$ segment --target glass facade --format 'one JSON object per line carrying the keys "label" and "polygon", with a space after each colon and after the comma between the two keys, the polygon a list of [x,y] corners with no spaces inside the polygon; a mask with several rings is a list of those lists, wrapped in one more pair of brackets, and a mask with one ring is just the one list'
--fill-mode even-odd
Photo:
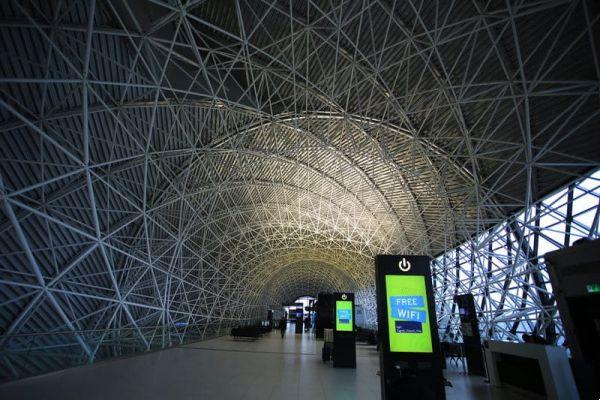
{"label": "glass facade", "polygon": [[468,293],[474,294],[476,307],[479,317],[482,338],[522,341],[522,333],[536,334],[545,337],[549,342],[561,345],[564,341],[562,325],[553,296],[544,259],[546,253],[571,245],[578,239],[595,239],[599,237],[600,187],[600,169],[592,174],[575,182],[529,207],[510,218],[455,248],[447,251],[432,261],[433,284],[435,289],[437,314],[441,340],[450,341],[461,340],[458,310],[454,302],[454,295]]}

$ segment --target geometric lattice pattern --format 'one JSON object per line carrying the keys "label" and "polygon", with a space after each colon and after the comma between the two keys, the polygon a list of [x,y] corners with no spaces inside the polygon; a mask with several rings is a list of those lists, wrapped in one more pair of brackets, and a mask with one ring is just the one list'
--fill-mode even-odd
{"label": "geometric lattice pattern", "polygon": [[544,337],[551,343],[562,344],[565,339],[544,260],[545,253],[572,245],[574,241],[600,238],[600,170],[589,177],[577,182],[537,203],[500,224],[456,248],[436,258],[432,264],[440,333],[440,337],[446,340],[460,339],[460,321],[457,308],[453,300],[456,294],[472,293],[475,298],[476,309],[479,316],[481,336],[487,338],[522,341],[522,333],[533,333]]}
{"label": "geometric lattice pattern", "polygon": [[[323,290],[354,290],[368,325],[375,322],[373,255],[385,253],[443,254],[436,278],[444,334],[457,333],[451,300],[454,291],[478,290],[485,333],[507,337],[532,328],[561,334],[550,304],[542,294],[547,280],[531,239],[531,228],[549,212],[539,201],[551,192],[596,169],[600,162],[599,54],[600,14],[597,1],[473,1],[181,0],[5,0],[0,5],[0,379],[14,379],[79,364],[221,334],[234,324],[264,317],[266,308]],[[502,221],[523,209],[526,214],[507,224]]]}

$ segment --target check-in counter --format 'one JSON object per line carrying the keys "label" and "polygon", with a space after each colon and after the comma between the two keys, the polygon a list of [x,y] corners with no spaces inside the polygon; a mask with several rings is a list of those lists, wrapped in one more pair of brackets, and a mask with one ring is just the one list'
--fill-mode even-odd
{"label": "check-in counter", "polygon": [[543,396],[549,399],[563,400],[575,400],[579,398],[566,350],[561,347],[537,344],[496,341],[487,341],[485,347],[486,363],[491,384],[497,386],[508,385]]}

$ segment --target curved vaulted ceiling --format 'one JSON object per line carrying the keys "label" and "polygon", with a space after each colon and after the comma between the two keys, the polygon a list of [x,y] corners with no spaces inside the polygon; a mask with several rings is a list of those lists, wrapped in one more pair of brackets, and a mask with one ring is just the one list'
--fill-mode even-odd
{"label": "curved vaulted ceiling", "polygon": [[[132,349],[166,345],[164,327],[185,323],[205,335],[208,325],[220,328],[262,315],[266,306],[323,290],[354,290],[373,322],[373,254],[399,252],[436,255],[483,230],[573,178],[588,171],[600,162],[599,9],[593,1],[482,2],[330,1],[49,1],[1,2],[0,139],[2,210],[0,216],[1,346],[13,351],[0,359],[5,376],[16,377],[85,361],[114,355],[113,332],[131,331]],[[67,331],[72,335],[37,338],[34,354],[40,361],[28,364],[18,350],[27,346],[27,332]],[[103,332],[93,337],[79,332]]]}

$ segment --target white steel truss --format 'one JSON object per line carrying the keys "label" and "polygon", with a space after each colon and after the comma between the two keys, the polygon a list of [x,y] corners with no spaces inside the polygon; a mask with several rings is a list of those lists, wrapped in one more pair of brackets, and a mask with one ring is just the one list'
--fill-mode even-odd
{"label": "white steel truss", "polygon": [[[467,288],[477,290],[484,330],[491,336],[511,337],[526,329],[560,333],[553,307],[541,293],[549,288],[537,252],[525,247],[539,219],[544,196],[600,166],[600,64],[598,58],[600,12],[594,0],[484,1],[168,0],[6,0],[0,4],[0,379],[14,379],[105,358],[220,335],[233,325],[263,317],[266,308],[323,290],[353,290],[369,324],[375,323],[373,256],[380,253],[411,253],[438,256],[436,274],[442,334],[458,334],[450,299]],[[575,216],[556,208],[569,222],[567,236],[576,234]],[[500,272],[486,270],[482,257],[490,256]],[[507,254],[493,247],[502,238]],[[504,221],[519,210],[524,217]],[[588,234],[597,232],[597,219]]]}
{"label": "white steel truss", "polygon": [[517,214],[498,225],[434,259],[432,263],[440,337],[445,340],[461,340],[460,321],[453,296],[468,293],[473,294],[480,323],[481,336],[492,339],[521,341],[523,333],[541,335],[552,344],[563,345],[565,339],[544,260],[545,253],[572,245],[576,240],[591,240],[600,238],[600,171],[596,171],[593,175],[570,185]]}

